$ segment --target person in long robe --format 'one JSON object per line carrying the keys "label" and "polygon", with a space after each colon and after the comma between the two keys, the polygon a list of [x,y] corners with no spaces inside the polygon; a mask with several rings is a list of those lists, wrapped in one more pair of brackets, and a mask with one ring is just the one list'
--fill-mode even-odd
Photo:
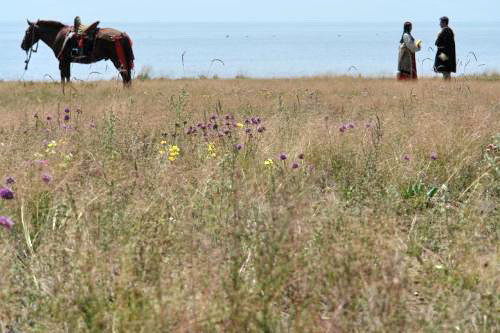
{"label": "person in long robe", "polygon": [[442,29],[437,38],[435,45],[437,46],[437,50],[434,67],[435,72],[443,74],[443,78],[447,80],[451,79],[451,73],[456,73],[456,50],[454,34],[453,30],[449,26],[449,21],[448,17],[442,17],[440,20],[440,25]]}
{"label": "person in long robe", "polygon": [[398,70],[398,74],[397,76],[398,80],[417,80],[416,52],[420,51],[421,47],[421,41],[415,41],[415,40],[411,33],[412,29],[412,22],[405,22],[403,34],[400,41],[399,53]]}

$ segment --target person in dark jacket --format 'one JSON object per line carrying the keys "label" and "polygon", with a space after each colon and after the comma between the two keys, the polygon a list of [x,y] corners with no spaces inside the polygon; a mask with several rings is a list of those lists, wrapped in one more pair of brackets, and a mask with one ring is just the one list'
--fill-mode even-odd
{"label": "person in dark jacket", "polygon": [[443,78],[447,80],[451,79],[451,73],[456,73],[456,53],[454,33],[452,29],[448,27],[449,21],[448,17],[442,17],[440,20],[440,25],[442,29],[438,36],[435,44],[437,47],[437,52],[435,60],[434,68],[435,72],[443,74]]}

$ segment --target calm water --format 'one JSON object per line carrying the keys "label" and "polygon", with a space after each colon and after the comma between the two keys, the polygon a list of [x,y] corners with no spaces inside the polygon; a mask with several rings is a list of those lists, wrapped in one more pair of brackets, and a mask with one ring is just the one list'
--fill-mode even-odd
{"label": "calm water", "polygon": [[[397,65],[397,49],[402,29],[399,24],[282,23],[175,23],[157,24],[121,23],[107,24],[102,26],[111,26],[128,32],[134,41],[134,48],[136,56],[136,74],[144,67],[149,67],[153,76],[167,76],[172,78],[205,76],[233,77],[239,75],[254,77],[289,77],[330,74],[394,75]],[[453,27],[456,33],[459,74],[481,73],[487,71],[500,71],[500,23],[455,23]],[[19,47],[26,27],[24,23],[16,24],[0,23],[0,80],[39,80],[48,79],[47,73],[55,79],[59,78],[58,65],[52,52],[47,46],[40,44],[39,52],[33,55],[28,72],[23,77],[25,53]],[[418,74],[432,75],[432,61],[424,59],[434,57],[434,42],[439,29],[435,23],[414,23],[414,37],[424,41],[423,49],[418,55]],[[109,61],[91,65],[72,65],[72,76],[82,80],[105,79],[118,75]],[[224,66],[219,62],[210,62],[216,58],[223,60]],[[185,51],[184,68],[180,57]]]}

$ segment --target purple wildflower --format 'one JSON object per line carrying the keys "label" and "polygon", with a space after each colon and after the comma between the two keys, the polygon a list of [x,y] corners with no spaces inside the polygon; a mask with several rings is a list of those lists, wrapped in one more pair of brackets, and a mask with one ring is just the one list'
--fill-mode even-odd
{"label": "purple wildflower", "polygon": [[339,131],[343,133],[344,132],[345,132],[347,128],[346,125],[342,125],[339,129]]}
{"label": "purple wildflower", "polygon": [[5,216],[0,216],[0,225],[9,230],[11,230],[14,225],[14,223],[9,217]]}
{"label": "purple wildflower", "polygon": [[260,133],[262,133],[267,129],[263,126],[260,127],[256,130]]}
{"label": "purple wildflower", "polygon": [[247,125],[251,123],[252,122],[248,119],[246,119],[245,121],[245,125],[246,123]]}
{"label": "purple wildflower", "polygon": [[65,108],[64,113],[69,114],[70,113],[70,109],[69,108]]}
{"label": "purple wildflower", "polygon": [[69,121],[70,119],[70,115],[68,114],[67,113],[64,117],[64,121]]}
{"label": "purple wildflower", "polygon": [[299,168],[299,164],[296,162],[295,161],[292,165],[292,169],[298,169]]}
{"label": "purple wildflower", "polygon": [[210,118],[211,121],[215,121],[217,118],[217,116],[216,115],[212,115]]}
{"label": "purple wildflower", "polygon": [[95,123],[93,122],[92,121],[89,125],[89,127],[95,129],[96,127]]}
{"label": "purple wildflower", "polygon": [[305,156],[304,153],[302,153],[298,155],[298,158],[302,160],[306,157]]}
{"label": "purple wildflower", "polygon": [[11,185],[17,182],[15,180],[13,177],[10,176],[5,179],[5,182],[7,185]]}
{"label": "purple wildflower", "polygon": [[236,150],[242,150],[243,146],[242,144],[236,144],[235,146]]}
{"label": "purple wildflower", "polygon": [[45,182],[47,184],[51,182],[52,180],[52,176],[50,174],[46,173],[44,173],[41,178],[43,182]]}
{"label": "purple wildflower", "polygon": [[252,117],[251,120],[251,122],[255,125],[259,124],[258,123],[258,121],[256,117]]}
{"label": "purple wildflower", "polygon": [[432,161],[433,160],[434,161],[438,159],[438,156],[436,152],[433,152],[430,157]]}
{"label": "purple wildflower", "polygon": [[279,157],[281,161],[282,160],[283,161],[287,159],[287,155],[285,153],[281,153]]}
{"label": "purple wildflower", "polygon": [[214,123],[212,127],[215,131],[216,130],[218,129],[218,124],[216,123]]}
{"label": "purple wildflower", "polygon": [[371,123],[367,123],[365,126],[365,128],[369,129],[370,127],[371,129]]}
{"label": "purple wildflower", "polygon": [[6,188],[0,188],[0,197],[5,200],[9,200],[14,199],[14,194],[10,189]]}
{"label": "purple wildflower", "polygon": [[34,163],[39,165],[42,166],[47,166],[49,164],[48,160],[35,160]]}
{"label": "purple wildflower", "polygon": [[352,123],[349,123],[347,127],[350,129],[354,129],[355,127],[356,126]]}
{"label": "purple wildflower", "polygon": [[250,133],[253,131],[249,128],[246,128],[245,131],[248,135]]}
{"label": "purple wildflower", "polygon": [[49,114],[46,118],[47,121],[51,121],[52,119],[52,118]]}
{"label": "purple wildflower", "polygon": [[403,160],[408,161],[410,161],[410,156],[406,154],[403,156]]}

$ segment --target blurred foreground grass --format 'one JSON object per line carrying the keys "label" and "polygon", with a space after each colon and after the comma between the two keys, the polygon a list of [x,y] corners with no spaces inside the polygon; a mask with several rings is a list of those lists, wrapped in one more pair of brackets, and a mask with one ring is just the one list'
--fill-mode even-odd
{"label": "blurred foreground grass", "polygon": [[460,80],[448,84],[431,79],[407,85],[389,80],[337,78],[313,78],[286,80],[157,80],[136,82],[132,89],[123,90],[117,82],[76,83],[74,92],[62,97],[58,84],[0,83],[0,146],[2,175],[15,198],[0,200],[0,214],[14,221],[12,229],[0,228],[0,332],[45,331],[49,332],[102,331],[158,332],[163,331],[324,331],[328,332],[461,331],[493,332],[499,330],[499,269],[498,262],[500,174],[500,81]]}

